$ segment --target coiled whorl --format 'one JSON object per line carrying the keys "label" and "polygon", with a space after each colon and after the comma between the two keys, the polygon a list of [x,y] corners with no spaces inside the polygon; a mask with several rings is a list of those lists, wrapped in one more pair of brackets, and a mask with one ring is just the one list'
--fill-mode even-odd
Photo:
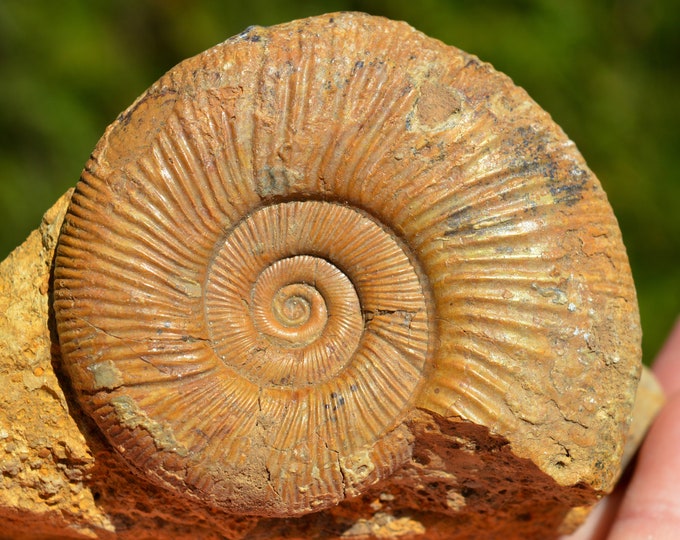
{"label": "coiled whorl", "polygon": [[[80,400],[124,459],[154,482],[233,512],[274,516],[295,515],[326,508],[389,476],[410,457],[412,437],[404,422],[416,407],[483,425],[511,439],[518,454],[528,454],[536,431],[569,408],[569,400],[605,408],[611,403],[577,382],[593,374],[593,363],[616,360],[627,384],[635,384],[636,318],[624,305],[634,295],[616,223],[598,183],[571,143],[545,113],[507,79],[473,57],[428,38],[401,23],[355,14],[341,14],[248,31],[172,69],[108,128],[79,181],[59,242],[55,275],[55,307],[63,360]],[[539,466],[567,483],[578,483],[584,471],[559,460],[568,432],[554,427],[555,452],[545,452]],[[552,400],[559,409],[535,408]]]}

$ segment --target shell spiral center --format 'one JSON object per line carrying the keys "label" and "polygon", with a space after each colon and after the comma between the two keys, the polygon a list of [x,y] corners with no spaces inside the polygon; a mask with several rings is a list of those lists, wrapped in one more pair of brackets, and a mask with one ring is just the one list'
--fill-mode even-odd
{"label": "shell spiral center", "polygon": [[279,290],[272,302],[272,309],[278,321],[285,326],[290,327],[298,327],[304,325],[309,322],[312,314],[312,306],[314,306],[315,323],[317,319],[326,320],[325,308],[320,305],[318,298],[318,292],[305,284],[291,284]]}
{"label": "shell spiral center", "polygon": [[[353,286],[347,277],[332,264],[321,258],[303,255],[288,258],[274,262],[257,277],[251,293],[250,312],[256,330],[268,339],[273,347],[294,348],[308,347],[325,333],[342,335],[356,346],[361,333],[362,325],[361,308]],[[333,313],[333,321],[328,320]],[[337,323],[344,322],[342,326]]]}
{"label": "shell spiral center", "polygon": [[213,348],[226,365],[257,385],[293,388],[330,381],[349,366],[364,347],[386,348],[381,343],[373,343],[378,336],[390,344],[406,340],[404,352],[419,350],[417,364],[422,365],[429,338],[425,329],[407,328],[412,319],[426,316],[426,304],[418,274],[404,249],[390,232],[362,212],[339,204],[315,201],[275,204],[256,210],[230,230],[218,245],[209,273],[205,302],[206,317]]}

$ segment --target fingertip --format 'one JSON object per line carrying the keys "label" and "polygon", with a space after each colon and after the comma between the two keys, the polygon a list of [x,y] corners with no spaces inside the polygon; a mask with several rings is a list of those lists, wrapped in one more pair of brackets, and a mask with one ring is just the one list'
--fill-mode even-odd
{"label": "fingertip", "polygon": [[[621,540],[636,538],[653,538],[657,539],[678,538],[677,533],[680,528],[680,454],[677,450],[680,446],[680,424],[677,419],[680,414],[680,392],[670,399],[655,421],[641,449],[633,478],[623,500],[609,540]],[[674,536],[668,536],[666,531],[673,531]]]}
{"label": "fingertip", "polygon": [[680,391],[680,318],[678,317],[669,336],[658,355],[652,367],[652,369],[662,387],[667,395]]}

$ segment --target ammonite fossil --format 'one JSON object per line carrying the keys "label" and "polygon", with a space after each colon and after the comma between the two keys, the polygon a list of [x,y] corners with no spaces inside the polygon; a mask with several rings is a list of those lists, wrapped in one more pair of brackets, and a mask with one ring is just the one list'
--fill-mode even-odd
{"label": "ammonite fossil", "polygon": [[399,23],[359,14],[333,14],[269,28],[255,27],[173,68],[110,125],[82,174],[64,224],[56,257],[55,306],[62,357],[81,403],[125,461],[154,482],[214,506],[241,514],[282,517],[319,511],[383,485],[413,460],[425,417],[475,445],[475,429],[511,448],[506,478],[529,463],[559,488],[581,493],[572,506],[594,500],[611,488],[617,473],[639,371],[639,326],[634,288],[617,224],[599,183],[565,133],[523,91],[487,64]]}

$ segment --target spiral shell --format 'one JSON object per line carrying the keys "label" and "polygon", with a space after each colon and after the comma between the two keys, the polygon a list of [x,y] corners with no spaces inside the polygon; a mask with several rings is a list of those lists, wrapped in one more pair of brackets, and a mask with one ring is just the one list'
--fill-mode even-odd
{"label": "spiral shell", "polygon": [[507,78],[473,57],[428,38],[404,24],[357,14],[338,14],[267,28],[253,28],[172,69],[107,129],[78,183],[60,238],[55,269],[55,309],[63,359],[79,399],[123,458],[154,482],[233,512],[284,517],[326,508],[386,478],[411,457],[412,437],[404,422],[416,408],[485,426],[510,440],[518,456],[531,456],[535,445],[551,441],[537,465],[566,486],[584,482],[604,490],[615,473],[592,466],[602,456],[620,453],[620,439],[630,407],[619,391],[604,395],[591,379],[618,390],[635,388],[639,334],[632,283],[616,222],[598,182],[572,144],[544,112]]}

